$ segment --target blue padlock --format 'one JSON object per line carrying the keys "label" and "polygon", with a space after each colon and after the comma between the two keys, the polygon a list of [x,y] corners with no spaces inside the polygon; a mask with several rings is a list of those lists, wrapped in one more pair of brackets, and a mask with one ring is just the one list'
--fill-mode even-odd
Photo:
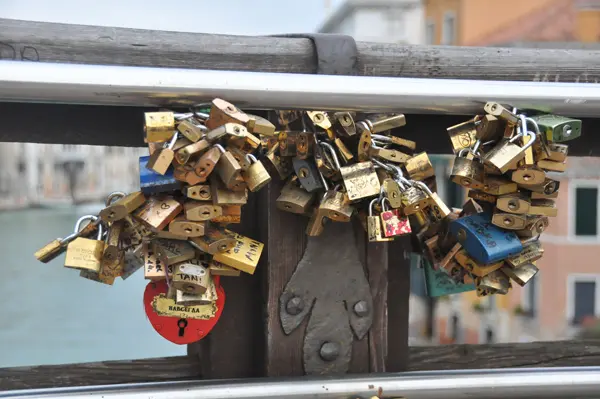
{"label": "blue padlock", "polygon": [[492,215],[488,212],[483,212],[456,219],[450,223],[449,228],[450,232],[464,248],[471,258],[482,265],[494,263],[521,252],[523,248],[522,244],[518,237],[514,232],[502,229],[496,226],[491,223]]}
{"label": "blue padlock", "polygon": [[143,193],[147,195],[156,193],[167,192],[180,189],[182,188],[183,184],[174,178],[174,169],[171,165],[165,174],[166,175],[161,175],[146,167],[149,157],[150,156],[143,156],[139,158],[140,188]]}
{"label": "blue padlock", "polygon": [[428,259],[422,258],[424,276],[425,280],[426,292],[429,297],[436,297],[454,294],[476,290],[476,286],[472,283],[465,284],[465,283],[455,281],[452,277],[441,268],[435,271]]}

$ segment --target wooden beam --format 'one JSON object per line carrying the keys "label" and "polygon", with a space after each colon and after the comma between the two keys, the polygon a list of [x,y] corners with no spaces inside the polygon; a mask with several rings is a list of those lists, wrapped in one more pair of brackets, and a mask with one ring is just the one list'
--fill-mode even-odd
{"label": "wooden beam", "polygon": [[[441,345],[409,348],[410,360],[408,371],[497,368],[595,366],[600,366],[600,340],[584,340],[580,341],[566,341],[498,344],[490,345]],[[0,391],[8,390],[93,385],[199,379],[199,358],[192,356],[175,357],[121,361],[28,367],[0,368]]]}
{"label": "wooden beam", "polygon": [[[310,39],[219,35],[49,23],[0,19],[0,59],[52,62],[174,67],[188,68],[296,73],[315,73],[317,62]],[[591,50],[456,47],[448,46],[409,46],[394,44],[358,42],[357,46],[359,54],[359,73],[368,76],[390,76],[524,81],[542,80],[566,82],[598,82],[600,78],[600,52]]]}

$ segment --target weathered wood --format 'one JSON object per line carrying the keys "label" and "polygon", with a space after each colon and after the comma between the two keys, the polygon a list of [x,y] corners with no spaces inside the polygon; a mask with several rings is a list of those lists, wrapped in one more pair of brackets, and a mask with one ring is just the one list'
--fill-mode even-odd
{"label": "weathered wood", "polygon": [[174,357],[116,361],[26,367],[0,368],[0,391],[8,390],[95,385],[183,380],[199,379],[201,377],[199,359],[191,356]]}
{"label": "weathered wood", "polygon": [[501,368],[516,367],[556,367],[579,366],[600,366],[600,340],[586,340],[584,341],[566,341],[519,343],[511,343],[488,345],[447,345],[424,347],[410,347],[410,370],[440,370],[463,369]]}
{"label": "weathered wood", "polygon": [[[498,344],[490,345],[446,345],[409,348],[410,358],[409,371],[527,367],[547,367],[600,366],[600,340],[583,340],[581,341],[566,341]],[[197,379],[201,377],[198,371],[200,367],[198,358],[193,356],[174,357],[121,361],[28,367],[0,368],[0,391],[7,390],[126,383],[151,382]]]}
{"label": "weathered wood", "polygon": [[[29,142],[55,144],[77,144],[140,147],[146,146],[143,142],[143,112],[153,110],[148,108],[136,107],[92,106],[76,105],[4,103],[0,103],[0,116],[3,116],[3,127],[0,131],[0,142]],[[434,154],[446,154],[451,153],[450,141],[445,128],[466,121],[469,116],[451,115],[406,115],[407,125],[397,130],[397,134],[405,138],[417,141],[420,148]],[[600,154],[600,136],[592,133],[600,130],[600,119],[583,119],[582,131],[583,138],[568,142],[570,156],[596,156]]]}
{"label": "weathered wood", "polygon": [[[310,39],[218,35],[62,24],[0,19],[0,59],[53,62],[151,66],[295,73],[314,73],[316,69],[316,58]],[[371,76],[393,76],[525,81],[542,80],[569,82],[597,82],[600,78],[600,52],[589,50],[457,47],[447,46],[409,46],[394,44],[358,42],[360,74]]]}
{"label": "weathered wood", "polygon": [[[387,313],[389,292],[388,291],[388,257],[389,245],[386,243],[369,243],[365,233],[359,238],[366,247],[366,263],[369,282],[373,299],[373,323],[369,332],[368,338],[369,346],[369,371],[373,373],[386,371],[386,358],[388,355],[388,317]],[[405,327],[408,329],[408,324],[406,319]]]}

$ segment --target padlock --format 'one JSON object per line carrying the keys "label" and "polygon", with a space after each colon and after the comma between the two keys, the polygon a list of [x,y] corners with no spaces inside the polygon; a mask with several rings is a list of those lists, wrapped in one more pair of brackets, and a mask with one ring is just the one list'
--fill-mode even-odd
{"label": "padlock", "polygon": [[[509,170],[517,168],[517,163],[525,157],[525,151],[533,145],[535,141],[535,138],[529,140],[523,147],[513,143],[522,136],[520,135],[516,135],[510,139],[502,139],[496,146],[486,153],[483,159],[484,163],[502,173],[505,173]],[[526,134],[535,136],[535,134],[531,132],[526,132]]]}
{"label": "padlock", "polygon": [[424,209],[425,208],[430,205],[431,201],[432,192],[424,183],[416,181],[409,188],[402,192],[401,200],[403,204],[403,211],[405,215],[410,215]]}
{"label": "padlock", "polygon": [[507,276],[518,284],[523,287],[537,274],[539,270],[534,263],[526,263],[516,267],[511,267],[507,265],[500,270]]}
{"label": "padlock", "polygon": [[246,183],[248,188],[251,192],[255,192],[261,189],[271,181],[271,177],[265,168],[263,164],[259,161],[252,154],[247,154],[246,157],[250,162],[251,164],[248,169],[241,172],[241,176]]}
{"label": "padlock", "polygon": [[210,275],[206,267],[202,265],[200,261],[199,261],[193,259],[176,264],[174,268],[174,273],[171,282],[176,289],[185,292],[200,295],[205,293],[209,287],[210,281]]}
{"label": "padlock", "polygon": [[542,115],[532,116],[531,118],[538,126],[549,142],[559,143],[575,139],[581,136],[582,120],[574,119],[556,115],[546,114]]}
{"label": "padlock", "polygon": [[148,156],[143,156],[139,158],[140,190],[147,195],[178,190],[182,187],[182,183],[176,180],[174,176],[174,170],[172,167],[167,170],[164,175],[159,174],[145,167],[149,158]]}
{"label": "padlock", "polygon": [[521,230],[527,227],[528,220],[527,215],[508,213],[506,213],[495,211],[492,217],[492,224],[501,228],[509,230]]}
{"label": "padlock", "polygon": [[515,232],[519,237],[526,238],[534,237],[544,232],[549,225],[549,220],[547,216],[531,216],[527,218],[528,221],[526,226],[521,230]]}
{"label": "padlock", "polygon": [[125,280],[136,272],[144,266],[143,251],[143,244],[139,244],[133,251],[126,251],[124,256],[123,271],[121,275],[121,279]]}
{"label": "padlock", "polygon": [[99,274],[104,277],[111,278],[119,277],[123,272],[125,254],[121,247],[121,242],[120,238],[124,228],[124,220],[114,221],[109,227],[105,242],[104,250],[103,252]]}
{"label": "padlock", "polygon": [[336,129],[336,131],[348,137],[356,136],[356,128],[353,116],[350,112],[337,112],[333,114],[334,121],[334,127],[340,127],[340,129]]}
{"label": "padlock", "polygon": [[487,194],[498,196],[517,192],[518,188],[516,183],[501,177],[487,175],[484,179],[484,183],[480,190]]}
{"label": "padlock", "polygon": [[556,217],[558,214],[558,208],[556,208],[555,201],[551,199],[536,199],[532,200],[528,212],[531,215],[539,216]]}
{"label": "padlock", "polygon": [[167,239],[161,238],[152,240],[151,244],[151,248],[153,252],[163,265],[169,266],[195,258],[196,254],[193,246],[186,241]]}
{"label": "padlock", "polygon": [[518,253],[523,249],[522,245],[516,234],[511,231],[507,231],[495,226],[491,222],[491,213],[484,212],[457,219],[450,223],[449,230],[462,245],[470,256],[477,262],[484,265],[496,262]]}
{"label": "padlock", "polygon": [[183,120],[178,124],[177,129],[182,135],[190,141],[195,143],[199,141],[203,137],[205,132],[209,129],[202,125],[196,125],[190,120]]}
{"label": "padlock", "polygon": [[197,176],[203,180],[200,182],[205,182],[208,178],[208,177],[212,172],[219,161],[222,153],[226,152],[221,145],[217,144],[202,155],[194,165],[194,171]]}
{"label": "padlock", "polygon": [[488,275],[488,274],[500,269],[505,264],[503,260],[500,260],[492,263],[484,264],[478,262],[469,255],[466,249],[461,249],[455,254],[455,258],[457,262],[471,274],[474,276],[481,277]]}
{"label": "padlock", "polygon": [[[533,193],[543,194],[546,196],[550,196],[557,193],[560,186],[560,182],[546,177],[542,183],[536,185],[520,184],[521,187]],[[536,198],[532,195],[531,199],[540,199]]]}
{"label": "padlock", "polygon": [[508,277],[501,270],[496,270],[481,278],[477,286],[485,290],[492,290],[498,294],[505,295],[510,291],[511,285]]}
{"label": "padlock", "polygon": [[201,154],[209,148],[210,148],[210,142],[205,139],[201,139],[201,140],[183,147],[179,149],[175,152],[175,162],[181,165],[183,165],[190,161],[191,159],[196,157]]}
{"label": "padlock", "polygon": [[339,185],[332,189],[327,191],[326,191],[319,205],[320,212],[331,220],[338,222],[350,222],[354,209],[349,200],[347,194],[341,191],[341,186]]}
{"label": "padlock", "polygon": [[248,114],[249,120],[246,125],[247,128],[250,133],[257,134],[264,136],[274,136],[276,128],[270,121],[262,117],[256,115]]}
{"label": "padlock", "polygon": [[197,201],[192,200],[184,203],[184,207],[185,215],[186,219],[191,221],[202,222],[210,220],[218,216],[222,215],[222,209],[220,205],[215,205],[211,202],[207,202]]}
{"label": "padlock", "polygon": [[[107,199],[106,207],[98,213],[101,220],[107,223],[111,223],[124,218],[143,205],[147,201],[144,195],[140,190],[126,195],[123,193],[111,193]],[[112,199],[116,197],[111,194],[118,194],[119,197],[114,203]]]}
{"label": "padlock", "polygon": [[195,169],[196,164],[194,163],[184,165],[179,165],[175,166],[173,175],[176,180],[186,183],[193,186],[202,183],[206,182],[206,176],[198,176]]}
{"label": "padlock", "polygon": [[236,147],[232,146],[228,146],[227,145],[226,150],[231,153],[242,169],[242,170],[246,170],[250,167],[251,163],[250,162],[247,158],[247,152],[244,151]]}
{"label": "padlock", "polygon": [[285,180],[292,174],[293,170],[292,164],[289,159],[277,155],[277,151],[279,148],[279,142],[273,146],[273,148],[266,153],[263,160],[266,162],[265,166],[270,168],[276,172],[279,176],[281,180]]}
{"label": "padlock", "polygon": [[511,180],[519,185],[538,185],[543,183],[546,179],[546,175],[544,171],[540,168],[536,166],[525,166],[520,166],[511,173]]}
{"label": "padlock", "polygon": [[315,164],[309,160],[305,160],[294,158],[292,162],[294,170],[298,178],[299,182],[302,186],[307,192],[312,193],[318,190],[323,188],[323,184],[321,179],[320,174]]}
{"label": "padlock", "polygon": [[299,214],[306,214],[314,201],[315,197],[314,193],[310,193],[298,186],[298,182],[296,178],[292,178],[286,183],[282,189],[279,196],[276,201],[277,208],[283,211]]}
{"label": "padlock", "polygon": [[175,155],[173,148],[176,142],[178,137],[178,133],[176,132],[166,147],[156,150],[149,158],[145,167],[161,175],[165,175],[170,167],[174,159]]}
{"label": "padlock", "polygon": [[441,269],[436,270],[427,259],[421,257],[421,262],[424,264],[423,269],[426,292],[429,297],[438,297],[472,291],[476,289],[475,285],[472,283],[466,284],[455,281],[448,273]]}
{"label": "padlock", "polygon": [[296,157],[300,159],[308,159],[314,152],[314,146],[315,142],[313,133],[305,132],[301,132],[297,134],[296,147]]}
{"label": "padlock", "polygon": [[462,150],[472,148],[475,144],[477,140],[476,137],[476,118],[467,121],[447,128],[447,131],[450,138],[454,153],[457,154]]}
{"label": "padlock", "polygon": [[210,183],[211,196],[213,204],[220,206],[229,205],[245,205],[248,200],[248,194],[247,190],[241,191],[232,191],[227,189],[217,176],[211,176],[210,180],[211,184]]}
{"label": "padlock", "polygon": [[207,128],[214,129],[228,123],[233,123],[242,125],[246,125],[250,119],[247,114],[238,109],[236,106],[222,99],[217,98],[212,101],[209,118],[206,122]]}
{"label": "padlock", "polygon": [[207,273],[207,289],[204,293],[200,294],[196,294],[180,290],[176,290],[175,296],[175,300],[178,305],[190,306],[211,304],[215,303],[217,299],[217,295],[216,286],[212,277],[210,273]]}
{"label": "padlock", "polygon": [[211,201],[212,199],[211,187],[206,184],[201,184],[185,187],[185,194],[188,198],[197,200],[202,201]]}
{"label": "padlock", "polygon": [[240,276],[241,272],[239,270],[215,261],[212,259],[209,264],[209,271],[212,276],[234,276],[232,277]]}
{"label": "padlock", "polygon": [[545,159],[543,160],[538,161],[537,166],[542,169],[547,171],[556,172],[564,172],[566,169],[566,162],[557,162]]}
{"label": "padlock", "polygon": [[485,177],[483,164],[477,159],[471,159],[464,155],[466,151],[462,149],[454,159],[454,162],[450,176],[451,181],[464,187],[475,189],[482,189],[484,185],[484,181]]}
{"label": "padlock", "polygon": [[528,263],[532,263],[543,257],[544,251],[538,238],[529,242],[528,241],[522,242],[524,245],[523,250],[518,254],[513,256],[506,259],[506,263],[511,267],[516,268],[524,264]]}
{"label": "padlock", "polygon": [[485,193],[485,192],[480,191],[472,189],[468,191],[467,196],[477,201],[482,203],[486,203],[495,204],[497,199],[498,198],[494,195]]}
{"label": "padlock", "polygon": [[93,220],[80,230],[76,229],[73,233],[63,238],[58,238],[47,244],[42,248],[35,252],[34,256],[40,261],[44,263],[47,263],[65,252],[69,243],[79,237],[89,238],[92,235],[96,234],[101,219],[89,219]]}
{"label": "padlock", "polygon": [[164,265],[162,261],[159,259],[150,245],[146,243],[143,254],[144,260],[144,278],[148,280],[156,281],[160,280],[164,280],[167,278],[171,278],[174,269],[172,265],[168,266]]}
{"label": "padlock", "polygon": [[484,111],[488,114],[496,117],[505,121],[510,125],[516,126],[519,122],[519,117],[498,103],[492,102],[487,102],[484,106]]}
{"label": "padlock", "polygon": [[558,162],[565,162],[567,158],[568,152],[568,145],[565,144],[551,143],[549,145],[549,154],[547,160]]}
{"label": "padlock", "polygon": [[223,310],[225,302],[225,292],[220,284],[216,284],[217,298],[215,302],[206,305],[188,306],[177,305],[175,299],[167,298],[168,287],[166,281],[160,282],[149,282],[144,293],[144,308],[149,321],[158,334],[169,341],[179,345],[189,344],[201,340],[210,332],[219,319]]}
{"label": "padlock", "polygon": [[224,252],[235,247],[236,241],[234,237],[226,232],[229,232],[222,227],[214,226],[207,226],[204,236],[194,238],[190,238],[189,242],[196,248],[205,253],[213,255],[219,252]]}
{"label": "padlock", "polygon": [[179,216],[173,220],[169,223],[169,232],[183,236],[188,237],[198,237],[204,235],[205,231],[205,222],[192,221],[188,220],[183,216]]}
{"label": "padlock", "polygon": [[183,211],[182,205],[172,197],[168,196],[163,197],[150,197],[144,205],[136,210],[133,215],[135,219],[136,219],[153,231],[163,230],[171,221]]}
{"label": "padlock", "polygon": [[278,145],[279,154],[284,157],[293,157],[297,155],[297,148],[298,132],[292,132],[282,131],[278,133],[278,141],[279,147]]}
{"label": "padlock", "polygon": [[347,166],[341,167],[340,171],[344,186],[349,197],[350,201],[354,201],[379,195],[380,191],[380,186],[378,177],[372,162],[366,161]]}
{"label": "padlock", "polygon": [[149,143],[159,143],[168,141],[173,135],[175,128],[175,120],[173,112],[146,112],[144,115],[145,121],[144,125],[145,137],[145,141]]}
{"label": "padlock", "polygon": [[482,116],[482,117],[476,127],[476,132],[475,139],[484,142],[491,141],[495,141],[499,139],[503,134],[502,124],[499,119],[494,116],[489,114]]}
{"label": "padlock", "polygon": [[236,182],[236,178],[240,177],[242,169],[240,165],[230,152],[225,151],[223,147],[219,145],[214,145],[221,151],[221,155],[216,166],[216,170],[222,181],[226,186],[227,188],[231,189],[238,185],[239,187],[239,182]]}
{"label": "padlock", "polygon": [[402,114],[394,114],[396,115],[383,116],[376,119],[375,120],[367,119],[363,121],[368,127],[372,135],[379,133],[396,128],[401,127],[406,125],[406,117]]}
{"label": "padlock", "polygon": [[382,182],[381,186],[390,205],[392,209],[397,209],[403,206],[401,199],[401,188],[398,182],[391,178],[385,178]]}
{"label": "padlock", "polygon": [[413,180],[417,180],[422,181],[430,177],[435,176],[435,170],[432,165],[430,160],[426,152],[422,152],[410,158],[409,158],[404,166],[409,178]]}
{"label": "padlock", "polygon": [[367,230],[368,240],[371,242],[382,242],[393,241],[393,238],[388,238],[384,236],[382,229],[380,216],[374,216],[374,208],[375,204],[380,200],[374,199],[369,202],[369,212],[367,218]]}
{"label": "padlock", "polygon": [[245,236],[226,230],[225,233],[234,238],[235,242],[234,247],[225,251],[215,253],[213,259],[216,261],[249,274],[254,274],[264,247],[264,244]]}
{"label": "padlock", "polygon": [[357,151],[358,162],[365,162],[369,161],[370,157],[370,151],[372,147],[372,141],[371,134],[370,130],[368,126],[364,121],[359,121],[361,122],[357,122],[356,126],[360,135]]}
{"label": "padlock", "polygon": [[[100,270],[105,244],[102,238],[103,234],[102,224],[97,224],[98,233],[96,239],[90,239],[82,237],[78,237],[68,243],[66,252],[64,267],[82,270],[87,270],[98,273]],[[98,221],[98,217],[91,215],[80,217],[75,226],[75,233],[79,232],[84,221],[88,220],[92,223]]]}
{"label": "padlock", "polygon": [[381,206],[382,210],[380,214],[382,231],[385,237],[392,237],[405,235],[412,233],[410,222],[407,216],[401,216],[397,209],[387,209],[385,204],[389,201],[385,196],[382,200]]}
{"label": "padlock", "polygon": [[451,212],[447,205],[443,201],[436,192],[432,192],[432,193],[428,198],[428,203],[423,209],[423,211],[427,217],[430,223],[435,224],[440,222],[449,216]]}
{"label": "padlock", "polygon": [[518,193],[514,193],[501,196],[497,197],[496,207],[500,210],[504,212],[523,215],[524,214],[530,213],[531,203],[527,195],[523,191]]}
{"label": "padlock", "polygon": [[241,223],[241,209],[242,209],[241,205],[221,205],[222,210],[222,214],[212,219],[211,218],[211,222],[218,223],[222,225],[232,224],[237,224]]}
{"label": "padlock", "polygon": [[315,125],[323,129],[324,130],[330,129],[332,127],[332,123],[329,117],[326,112],[322,111],[308,111],[306,112],[308,116],[313,123]]}
{"label": "padlock", "polygon": [[246,128],[240,124],[236,123],[227,123],[217,127],[207,132],[206,139],[211,143],[215,143],[230,137],[243,138],[248,132]]}

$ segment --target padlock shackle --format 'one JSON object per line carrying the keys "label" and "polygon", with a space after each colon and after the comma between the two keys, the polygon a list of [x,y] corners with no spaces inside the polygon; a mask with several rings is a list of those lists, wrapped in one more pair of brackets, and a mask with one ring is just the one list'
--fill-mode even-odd
{"label": "padlock shackle", "polygon": [[423,191],[424,191],[430,196],[434,195],[427,185],[420,181],[412,181],[412,185],[415,187],[419,188]]}
{"label": "padlock shackle", "polygon": [[78,235],[81,229],[81,225],[84,221],[89,220],[90,220],[90,224],[91,223],[97,224],[98,228],[98,234],[97,238],[98,240],[102,240],[103,232],[102,224],[98,222],[100,222],[100,218],[94,215],[84,215],[78,219],[75,225],[74,233]]}
{"label": "padlock shackle", "polygon": [[250,154],[246,154],[245,156],[248,161],[250,164],[259,162],[258,161],[257,159],[254,155]]}
{"label": "padlock shackle", "polygon": [[110,206],[114,200],[118,200],[126,196],[126,193],[120,191],[117,191],[110,193],[107,197],[105,201],[105,205],[108,206]]}
{"label": "padlock shackle", "polygon": [[411,181],[404,177],[402,170],[399,166],[392,164],[388,164],[388,166],[392,169],[392,173],[396,173],[398,178],[394,179],[397,183],[398,183],[402,190],[406,190],[408,186],[411,186]]}
{"label": "padlock shackle", "polygon": [[335,150],[331,144],[324,142],[318,142],[321,147],[323,147],[328,150],[328,151],[332,157],[334,162],[334,166],[338,172],[340,170],[341,166]]}
{"label": "padlock shackle", "polygon": [[221,153],[225,153],[226,151],[221,144],[214,144],[214,148],[215,146]]}
{"label": "padlock shackle", "polygon": [[534,143],[539,133],[539,127],[536,122],[530,119],[533,123],[534,127],[535,130],[536,128],[536,132],[530,132],[527,127],[528,118],[523,114],[520,114],[519,116],[521,123],[521,131],[524,136],[526,135],[530,137],[530,140],[523,147],[524,151],[525,150],[531,147]]}
{"label": "padlock shackle", "polygon": [[369,212],[369,216],[373,217],[374,204],[378,202],[379,200],[378,198],[374,198],[374,199],[370,201],[368,211]]}
{"label": "padlock shackle", "polygon": [[172,138],[169,142],[165,148],[170,149],[171,149],[174,147],[179,136],[179,132],[175,131]]}

